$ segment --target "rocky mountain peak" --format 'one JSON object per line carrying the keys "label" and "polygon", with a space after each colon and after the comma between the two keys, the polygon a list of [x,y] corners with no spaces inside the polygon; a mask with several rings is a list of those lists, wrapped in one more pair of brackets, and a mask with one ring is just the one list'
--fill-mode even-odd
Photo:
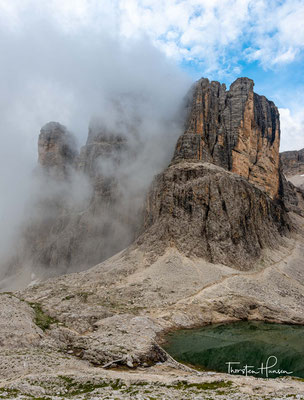
{"label": "rocky mountain peak", "polygon": [[279,190],[279,150],[280,132],[279,113],[274,103],[253,92],[254,82],[248,78],[239,78],[231,84],[230,89],[226,91],[226,86],[214,81],[210,82],[202,77],[193,87],[191,91],[192,97],[188,105],[188,116],[184,133],[179,139],[175,151],[173,162],[177,162],[181,160],[198,160],[205,161],[215,164],[246,178],[250,182],[265,192],[272,198],[277,198]]}
{"label": "rocky mountain peak", "polygon": [[[278,110],[272,102],[253,92],[254,82],[247,78],[238,78],[227,91],[225,85],[202,78],[191,89],[188,106],[188,116],[185,126],[185,130],[178,140],[171,164],[163,173],[157,176],[147,199],[145,225],[147,230],[139,240],[147,251],[164,251],[168,246],[175,247],[184,254],[205,258],[214,263],[220,263],[240,269],[250,269],[259,258],[263,249],[276,246],[291,228],[291,224],[282,201],[284,192],[279,162],[280,125]],[[297,202],[293,195],[293,189],[285,185],[295,206]]]}

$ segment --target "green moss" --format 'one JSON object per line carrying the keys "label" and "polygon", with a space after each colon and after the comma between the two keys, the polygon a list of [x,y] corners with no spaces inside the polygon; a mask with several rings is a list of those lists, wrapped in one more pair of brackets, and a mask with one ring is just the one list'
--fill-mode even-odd
{"label": "green moss", "polygon": [[149,385],[149,383],[144,381],[141,381],[137,382],[133,385],[140,386],[145,386]]}
{"label": "green moss", "polygon": [[114,381],[110,381],[109,385],[111,386],[113,390],[118,390],[125,386],[125,384],[122,384],[120,380],[118,379]]}
{"label": "green moss", "polygon": [[43,331],[49,329],[50,325],[56,323],[60,322],[54,318],[51,317],[43,311],[41,305],[38,303],[27,302],[32,307],[35,312],[35,317],[34,321],[36,325],[40,327]]}

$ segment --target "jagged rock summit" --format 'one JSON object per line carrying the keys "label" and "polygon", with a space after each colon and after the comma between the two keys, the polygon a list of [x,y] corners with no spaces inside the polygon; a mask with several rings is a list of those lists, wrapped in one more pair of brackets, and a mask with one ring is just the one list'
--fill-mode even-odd
{"label": "jagged rock summit", "polygon": [[90,126],[86,144],[78,151],[75,137],[60,122],[49,122],[41,128],[38,143],[38,165],[35,170],[36,185],[39,189],[39,195],[35,197],[35,203],[29,213],[30,217],[28,222],[23,228],[20,243],[9,266],[7,276],[0,284],[3,289],[14,287],[14,278],[17,271],[28,270],[22,280],[17,280],[17,287],[27,285],[33,280],[32,276],[47,277],[74,271],[87,269],[106,259],[130,244],[134,238],[141,216],[137,209],[128,209],[129,205],[125,196],[121,194],[117,178],[119,166],[122,160],[128,157],[127,139],[119,134],[108,132],[98,125]]}

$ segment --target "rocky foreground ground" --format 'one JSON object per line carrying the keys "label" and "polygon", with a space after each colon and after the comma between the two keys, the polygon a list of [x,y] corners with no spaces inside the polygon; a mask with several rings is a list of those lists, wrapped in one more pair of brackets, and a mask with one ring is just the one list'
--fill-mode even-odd
{"label": "rocky foreground ground", "polygon": [[20,292],[1,294],[1,398],[26,399],[130,399],[270,399],[304,398],[304,381],[294,378],[280,378],[270,380],[216,373],[194,371],[177,363],[168,356],[161,346],[164,334],[170,330],[220,322],[243,319],[304,324],[304,295],[302,262],[304,251],[301,229],[302,217],[293,216],[299,230],[286,239],[277,251],[266,250],[254,270],[242,271],[218,264],[212,264],[195,257],[186,257],[174,248],[168,249],[163,256],[152,262],[139,248],[131,247],[88,271],[52,279]]}

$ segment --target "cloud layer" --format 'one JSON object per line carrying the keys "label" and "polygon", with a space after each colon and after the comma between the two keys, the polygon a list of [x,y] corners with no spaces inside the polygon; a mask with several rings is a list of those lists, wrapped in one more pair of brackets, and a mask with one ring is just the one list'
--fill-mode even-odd
{"label": "cloud layer", "polygon": [[32,0],[1,0],[0,5],[0,12],[3,23],[16,31],[29,15],[51,20],[64,30],[71,32],[85,26],[98,30],[103,29],[125,38],[136,38],[146,36],[169,56],[181,61],[193,61],[202,64],[206,71],[222,70],[222,72],[237,71],[242,60],[257,61],[267,68],[291,62],[302,54],[304,45],[304,4],[302,0],[183,0],[114,0],[110,2],[93,0],[50,0],[47,4]]}

